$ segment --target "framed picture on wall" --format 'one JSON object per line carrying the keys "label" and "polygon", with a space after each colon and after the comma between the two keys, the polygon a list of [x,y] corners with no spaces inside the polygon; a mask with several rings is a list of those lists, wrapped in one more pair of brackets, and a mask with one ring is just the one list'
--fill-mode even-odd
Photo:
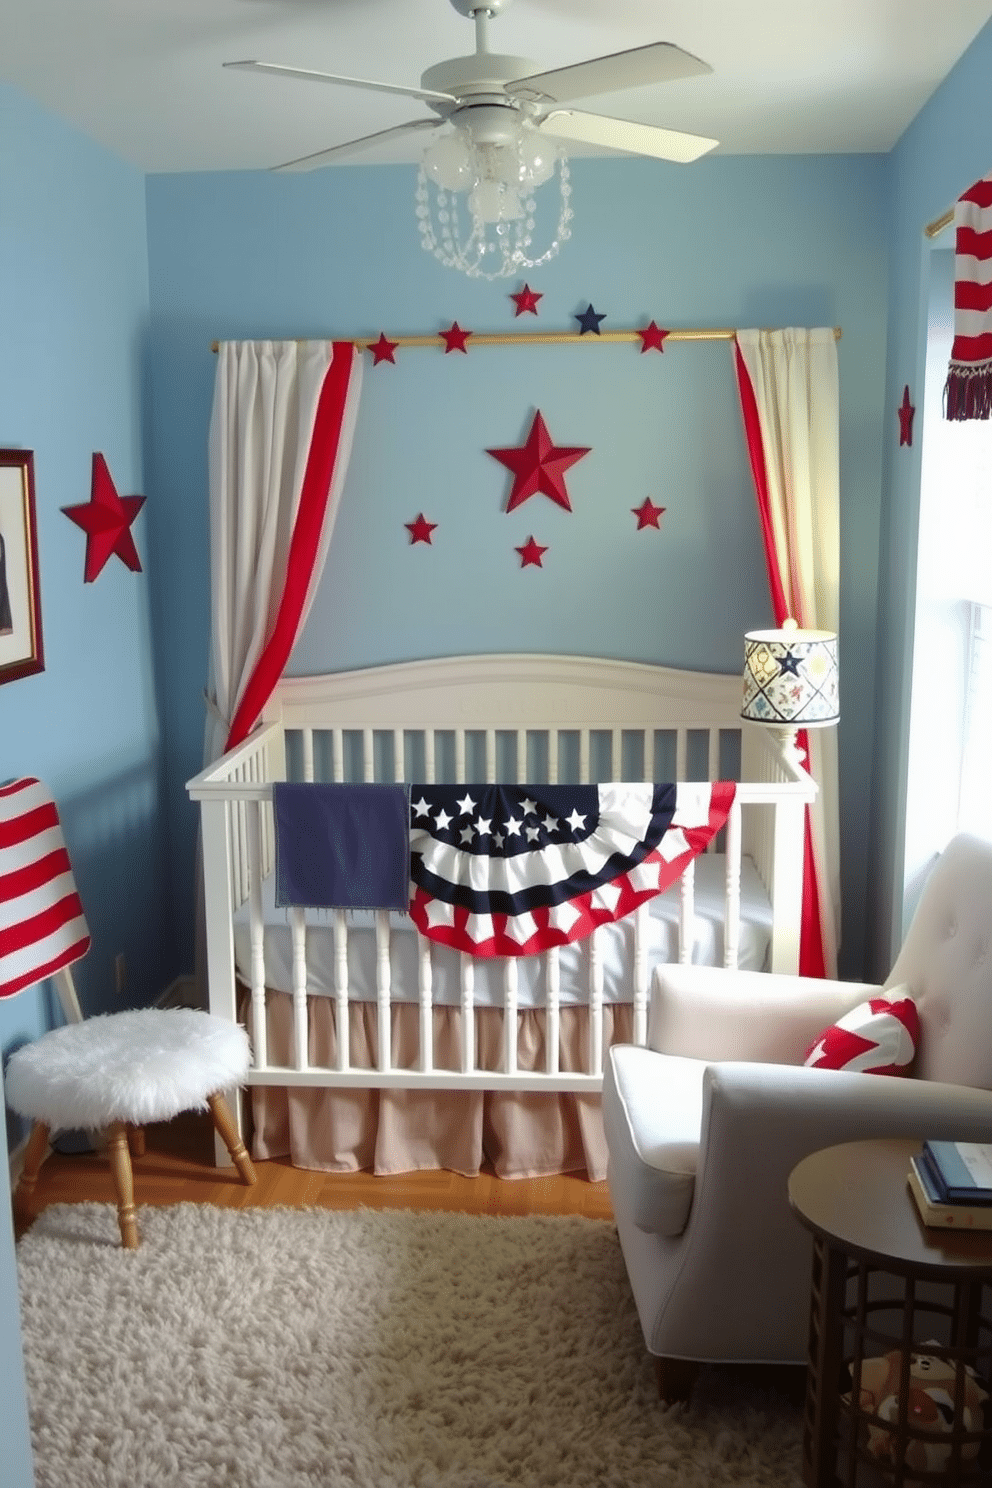
{"label": "framed picture on wall", "polygon": [[0,684],[44,670],[39,572],[35,507],[33,452],[21,449],[0,449]]}

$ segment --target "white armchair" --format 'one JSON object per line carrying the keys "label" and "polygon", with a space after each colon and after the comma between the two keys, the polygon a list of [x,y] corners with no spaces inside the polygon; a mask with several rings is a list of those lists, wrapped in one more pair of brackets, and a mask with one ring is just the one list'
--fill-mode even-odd
{"label": "white armchair", "polygon": [[[654,973],[647,1048],[617,1044],[608,1053],[602,1108],[609,1155],[608,1179],[618,1233],[647,1348],[659,1359],[659,1388],[666,1399],[688,1398],[695,1362],[803,1363],[806,1357],[812,1238],[788,1209],[787,1178],[797,1161],[816,1149],[873,1135],[992,1141],[992,845],[959,835],[937,859],[892,972],[882,987],[704,967],[664,966]],[[860,1001],[906,987],[920,1014],[921,1038],[912,1076],[900,1077],[804,1068],[803,1057],[818,1033]]]}

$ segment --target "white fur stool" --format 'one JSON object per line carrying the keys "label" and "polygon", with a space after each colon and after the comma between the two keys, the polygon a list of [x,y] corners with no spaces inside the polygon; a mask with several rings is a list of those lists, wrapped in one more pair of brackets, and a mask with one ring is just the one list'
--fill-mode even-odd
{"label": "white fur stool", "polygon": [[134,1250],[139,1245],[130,1156],[144,1153],[144,1127],[148,1122],[166,1121],[184,1111],[208,1109],[244,1183],[255,1183],[255,1173],[222,1092],[244,1081],[251,1058],[246,1030],[199,1010],[183,1009],[146,1009],[97,1016],[53,1030],[17,1050],[8,1061],[4,1089],[10,1108],[34,1121],[14,1202],[19,1217],[25,1218],[52,1129],[106,1129],[123,1247]]}

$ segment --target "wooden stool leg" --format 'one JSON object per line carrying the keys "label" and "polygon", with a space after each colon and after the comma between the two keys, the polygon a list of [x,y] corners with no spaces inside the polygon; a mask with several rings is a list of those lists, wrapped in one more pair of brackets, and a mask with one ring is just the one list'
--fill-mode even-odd
{"label": "wooden stool leg", "polygon": [[243,1181],[250,1185],[256,1183],[256,1174],[248,1153],[236,1130],[232,1114],[228,1105],[222,1094],[218,1092],[208,1097],[208,1101],[217,1131],[224,1142]]}
{"label": "wooden stool leg", "polygon": [[133,1189],[133,1180],[126,1123],[118,1121],[110,1126],[108,1136],[109,1161],[118,1203],[118,1215],[122,1244],[125,1249],[137,1249],[139,1244]]}
{"label": "wooden stool leg", "polygon": [[35,1188],[41,1164],[46,1154],[50,1128],[42,1122],[35,1122],[26,1147],[22,1170],[14,1197],[13,1206],[15,1217],[22,1223],[26,1223],[30,1218],[31,1199]]}
{"label": "wooden stool leg", "polygon": [[136,1125],[129,1125],[127,1131],[129,1148],[132,1159],[142,1158],[145,1154],[146,1148],[145,1127]]}

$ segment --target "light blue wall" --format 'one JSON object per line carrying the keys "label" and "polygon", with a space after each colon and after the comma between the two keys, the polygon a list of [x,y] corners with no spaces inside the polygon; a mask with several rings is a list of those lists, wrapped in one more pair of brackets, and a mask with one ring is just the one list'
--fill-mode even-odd
{"label": "light blue wall", "polygon": [[[142,443],[148,301],[144,177],[13,90],[0,86],[0,313],[5,353],[0,362],[0,444],[34,450],[45,671],[0,687],[0,780],[31,773],[46,782],[57,801],[94,945],[76,975],[81,1000],[89,1013],[114,1005],[113,957],[125,951],[132,1000],[149,1000],[161,990],[164,816],[159,781],[161,737],[154,691],[149,590],[156,569],[144,511],[133,528],[145,572],[133,573],[113,556],[94,583],[83,584],[86,536],[59,508],[89,500],[93,452],[103,452],[120,494],[152,494],[145,484]],[[44,986],[0,1005],[0,1043],[4,1050],[50,1025],[51,988]]]}
{"label": "light blue wall", "polygon": [[[528,275],[541,313],[516,319],[509,294],[520,282],[480,283],[441,267],[419,247],[413,208],[414,168],[354,168],[293,176],[252,173],[152,177],[148,182],[154,477],[170,530],[156,533],[157,559],[174,580],[161,588],[162,677],[170,728],[168,770],[175,897],[191,906],[195,821],[182,784],[200,765],[208,615],[206,443],[214,369],[213,338],[426,333],[457,322],[474,331],[575,328],[574,315],[592,301],[607,329],[639,326],[839,325],[842,391],[843,713],[846,957],[857,968],[862,952],[868,774],[862,763],[871,753],[886,290],[886,161],[863,157],[712,159],[687,169],[640,161],[574,163],[575,234],[556,261]],[[731,671],[741,666],[743,630],[771,620],[760,540],[741,433],[729,343],[673,344],[660,356],[627,344],[400,352],[394,364],[367,365],[354,454],[323,583],[290,670],[308,672],[450,652],[514,650],[588,653]],[[538,407],[558,443],[591,446],[592,453],[568,472],[571,514],[540,496],[505,514],[508,475],[484,450],[521,442]],[[668,508],[660,529],[638,532],[630,510],[648,496]],[[542,569],[521,569],[514,548],[532,534],[549,548]],[[410,546],[404,524],[421,512],[438,525],[431,545]]]}
{"label": "light blue wall", "polygon": [[[78,969],[77,984],[86,1011],[96,1012],[113,1002],[113,957],[125,950],[134,1002],[160,991],[163,934],[163,813],[159,782],[161,740],[153,684],[149,587],[154,567],[143,514],[134,527],[146,573],[134,574],[113,558],[95,584],[83,585],[85,536],[59,509],[89,499],[92,453],[104,452],[121,494],[149,493],[144,484],[142,439],[148,297],[144,178],[10,88],[0,85],[0,314],[4,353],[0,361],[0,445],[34,450],[45,671],[0,687],[0,780],[31,773],[45,780],[57,798],[94,945]],[[12,1233],[7,1205],[0,1219],[0,1374],[5,1382],[0,1409],[5,1483],[24,1488],[32,1482],[21,1364]],[[48,985],[0,1003],[0,1048],[4,1053],[47,1028],[55,1017]],[[19,1140],[23,1126],[8,1117],[11,1142]]]}
{"label": "light blue wall", "polygon": [[911,447],[898,447],[897,407],[907,384],[916,407],[922,407],[930,248],[923,229],[949,209],[964,189],[992,169],[992,26],[990,22],[903,136],[890,156],[890,300],[886,398],[882,560],[879,572],[879,645],[876,697],[878,744],[875,760],[868,911],[878,931],[873,938],[873,970],[885,970],[902,934],[905,896],[913,887],[904,883],[905,802],[921,450],[918,434]]}

